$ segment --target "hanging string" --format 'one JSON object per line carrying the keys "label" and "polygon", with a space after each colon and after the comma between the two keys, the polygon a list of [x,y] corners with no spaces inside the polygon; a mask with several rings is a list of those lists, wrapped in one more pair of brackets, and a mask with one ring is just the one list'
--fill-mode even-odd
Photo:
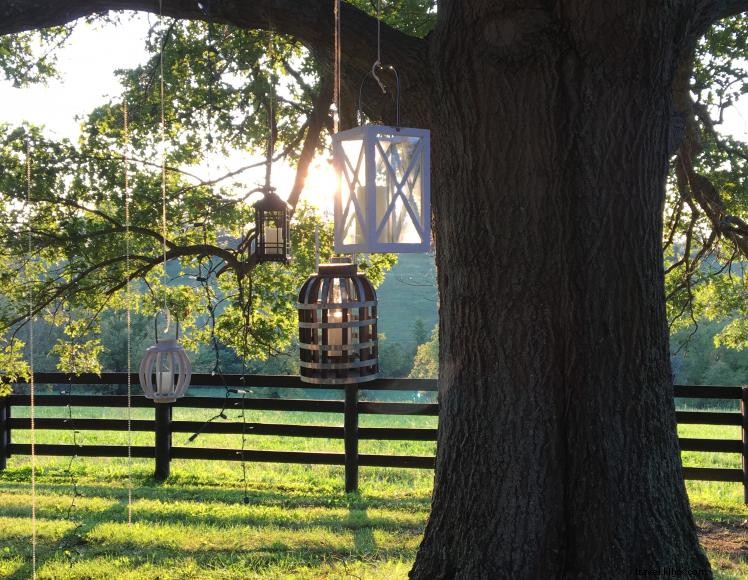
{"label": "hanging string", "polygon": [[[163,278],[164,286],[166,286],[167,278],[167,202],[166,195],[167,191],[166,182],[166,148],[165,125],[165,94],[164,63],[165,33],[161,38],[159,66],[160,70],[160,135],[161,157],[161,183],[162,205],[161,227],[162,231],[163,267]],[[166,322],[164,333],[168,333],[170,325],[170,313],[167,307],[167,298],[165,288],[163,310]],[[159,0],[159,15],[160,23],[163,23],[163,0]]]}
{"label": "hanging string", "polygon": [[35,580],[37,576],[37,546],[38,542],[37,533],[36,476],[36,437],[35,422],[36,410],[34,364],[34,333],[33,292],[29,267],[33,251],[31,221],[32,216],[31,201],[32,165],[29,142],[27,140],[26,145],[26,201],[28,225],[28,252],[25,277],[27,286],[28,298],[28,334],[30,412],[31,450],[31,490],[32,500],[31,513],[32,557],[32,578]]}
{"label": "hanging string", "polygon": [[[241,465],[242,473],[243,495],[243,502],[246,506],[250,502],[248,492],[247,466],[245,457],[246,449],[247,424],[246,419],[246,415],[245,398],[247,393],[245,389],[240,389],[241,393],[241,399],[242,405],[241,410],[242,428],[241,451]],[[244,376],[242,376],[242,383],[244,380]]]}
{"label": "hanging string", "polygon": [[[218,51],[214,43],[214,24],[211,4],[211,0],[207,0],[206,6],[208,21],[208,44],[209,64],[208,103],[208,114],[207,119],[208,135],[207,137],[209,152],[212,152],[213,141],[212,128],[212,120],[214,104],[214,95],[213,91],[216,78],[216,58]],[[208,161],[210,164],[210,157]]]}
{"label": "hanging string", "polygon": [[340,0],[334,0],[334,55],[333,102],[333,129],[334,133],[339,133],[339,126],[341,99],[341,33]]}
{"label": "hanging string", "polygon": [[127,469],[128,497],[127,510],[128,524],[132,525],[132,395],[132,362],[131,358],[132,350],[132,317],[130,267],[131,256],[130,221],[130,203],[128,167],[129,163],[129,124],[127,100],[125,96],[123,100],[123,129],[124,151],[123,159],[124,165],[124,200],[125,222],[125,268],[126,282],[125,289],[127,334],[126,341],[127,385]]}
{"label": "hanging string", "polygon": [[[68,416],[67,421],[72,432],[72,436],[73,452],[68,463],[67,472],[72,489],[72,498],[68,508],[66,518],[70,519],[76,506],[77,498],[81,496],[79,491],[77,479],[73,469],[79,445],[78,437],[80,433],[77,429],[73,416],[72,409],[72,401],[73,387],[71,377],[69,375],[67,389],[63,393],[67,395],[67,402],[66,407]],[[77,370],[77,362],[74,358],[77,353],[78,344],[75,344],[73,364],[72,363],[73,370]],[[69,313],[68,319],[68,323],[72,322],[72,314]]]}
{"label": "hanging string", "polygon": [[[377,5],[377,59],[373,64],[371,70],[371,75],[377,83],[383,93],[387,94],[387,88],[383,81],[380,78],[377,71],[383,68],[381,61],[381,0],[378,0]],[[359,97],[359,121],[361,124],[361,94]],[[362,83],[362,89],[363,87],[363,81]]]}
{"label": "hanging string", "polygon": [[378,0],[377,5],[377,58],[376,65],[381,65],[381,0]]}
{"label": "hanging string", "polygon": [[269,132],[267,146],[265,183],[265,194],[269,193],[271,189],[272,162],[274,149],[274,128],[275,130],[274,115],[275,83],[274,68],[274,58],[273,35],[272,30],[268,30],[268,41],[267,52],[270,69],[269,78],[270,85],[268,99],[268,126]]}
{"label": "hanging string", "polygon": [[[214,32],[214,23],[212,9],[212,0],[207,0],[205,6],[208,22],[208,87],[207,130],[207,153],[206,166],[208,178],[208,182],[212,189],[213,181],[212,158],[214,150],[213,123],[213,118],[215,106],[214,101],[214,84],[217,78],[216,67],[216,60],[218,51],[215,45]],[[204,231],[207,226],[207,211],[203,226]]]}

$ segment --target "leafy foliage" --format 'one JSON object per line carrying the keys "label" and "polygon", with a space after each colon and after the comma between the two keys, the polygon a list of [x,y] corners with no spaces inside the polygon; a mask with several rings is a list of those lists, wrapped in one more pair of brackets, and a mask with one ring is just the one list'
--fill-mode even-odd
{"label": "leafy foliage", "polygon": [[[125,346],[108,332],[107,348],[100,337],[99,319],[121,320],[128,304],[138,325],[168,310],[174,320],[168,332],[180,332],[183,344],[197,352],[228,347],[243,361],[261,361],[292,348],[296,327],[296,288],[315,268],[315,231],[319,232],[321,261],[332,256],[332,228],[304,204],[296,208],[292,228],[292,262],[288,265],[255,263],[250,253],[254,236],[252,203],[268,184],[257,184],[264,163],[252,162],[217,173],[220,157],[247,159],[261,149],[276,159],[298,162],[319,84],[316,61],[297,43],[279,35],[196,22],[176,21],[150,29],[148,45],[150,60],[135,69],[118,71],[125,90],[122,100],[101,104],[84,120],[79,141],[51,140],[40,128],[0,126],[0,327],[11,337],[27,320],[30,299],[36,316],[65,327],[50,353],[64,372],[100,371],[102,358],[121,370],[127,362],[110,351]],[[360,260],[359,267],[377,285],[396,258],[377,255]],[[160,70],[162,55],[164,64],[163,141],[161,133]],[[33,54],[17,50],[16,57],[29,64]],[[125,207],[125,175],[128,179],[129,212]],[[129,105],[128,132],[126,136],[124,101]],[[324,151],[324,140],[317,139],[312,150]],[[8,42],[25,43],[25,35],[15,35]],[[8,74],[15,74],[11,63],[0,61]],[[160,318],[154,334],[165,332]],[[162,195],[166,203],[166,220],[161,211]],[[166,167],[162,189],[161,156]],[[141,328],[139,341],[151,333]]]}
{"label": "leafy foliage", "polygon": [[418,346],[415,357],[413,367],[408,378],[437,378],[439,369],[439,348],[438,327],[434,327],[430,339]]}
{"label": "leafy foliage", "polygon": [[681,81],[676,83],[675,101],[685,120],[684,139],[673,162],[665,209],[665,230],[666,286],[669,316],[673,332],[693,325],[704,316],[709,320],[735,317],[736,323],[723,328],[716,341],[735,348],[748,347],[748,336],[740,319],[748,315],[748,281],[743,270],[748,259],[748,145],[721,130],[726,114],[737,101],[748,93],[745,56],[748,52],[748,17],[740,15],[718,23],[710,29],[697,46],[688,67],[680,71]]}
{"label": "leafy foliage", "polygon": [[[253,228],[252,202],[262,186],[254,172],[263,168],[248,157],[274,143],[273,158],[299,162],[322,79],[320,63],[298,42],[282,35],[199,22],[165,20],[152,26],[147,42],[150,58],[140,66],[118,72],[124,88],[123,99],[103,103],[85,119],[79,143],[51,140],[38,128],[0,126],[0,324],[11,333],[24,323],[29,294],[34,298],[36,313],[56,324],[55,314],[63,307],[98,317],[120,316],[125,304],[126,279],[133,279],[131,303],[139,320],[150,319],[166,305],[173,311],[185,343],[199,353],[208,345],[225,345],[243,358],[264,358],[293,348],[295,287],[314,267],[314,230],[320,226],[323,260],[331,254],[331,233],[309,209],[297,208],[293,233],[294,262],[288,267],[247,264]],[[748,21],[743,14],[712,26],[684,68],[684,82],[676,87],[676,108],[685,116],[685,136],[673,162],[665,209],[666,292],[673,333],[701,320],[731,319],[714,339],[725,348],[747,347],[748,285],[741,266],[748,253],[748,147],[720,130],[726,111],[748,92],[744,56],[748,51]],[[54,48],[68,39],[74,25],[0,38],[0,69],[16,86],[41,81],[55,74]],[[391,0],[381,7],[384,22],[414,36],[426,36],[435,25],[435,0]],[[115,361],[90,328],[87,335],[66,330],[51,353],[66,368],[77,368],[73,361]],[[160,152],[164,152],[166,166],[168,268],[162,268]],[[131,239],[129,268],[125,256],[124,153],[129,157]],[[368,258],[361,266],[376,283],[393,262],[392,257]],[[164,66],[164,144],[161,143],[159,73],[162,55]],[[32,155],[31,206],[26,208],[26,152]],[[129,148],[125,147],[122,100],[129,104]],[[353,0],[349,3],[374,15],[377,5],[368,0]],[[227,168],[226,158],[245,158],[248,162]],[[312,143],[318,153],[325,152],[325,137]],[[97,19],[116,20],[127,16],[115,15]],[[33,249],[26,252],[30,232]]]}

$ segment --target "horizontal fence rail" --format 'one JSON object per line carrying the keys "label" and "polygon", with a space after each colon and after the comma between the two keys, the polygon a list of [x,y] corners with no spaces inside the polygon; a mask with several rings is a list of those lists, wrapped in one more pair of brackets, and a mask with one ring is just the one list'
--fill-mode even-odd
{"label": "horizontal fence rail", "polygon": [[[434,469],[434,456],[363,454],[358,452],[359,440],[397,441],[437,441],[437,430],[429,428],[359,427],[359,416],[367,414],[409,416],[438,416],[439,408],[436,403],[359,401],[359,393],[369,391],[435,393],[438,381],[426,379],[380,379],[360,385],[332,386],[303,383],[298,376],[236,375],[194,374],[191,383],[191,395],[170,404],[156,404],[140,395],[132,396],[129,402],[133,408],[154,408],[154,419],[142,420],[36,417],[35,428],[40,430],[113,431],[154,432],[154,446],[130,446],[131,457],[155,459],[157,480],[168,478],[171,459],[190,459],[332,465],[345,466],[346,491],[357,490],[359,466]],[[742,468],[683,467],[685,479],[744,483],[744,499],[748,504],[748,387],[700,386],[676,386],[673,391],[676,398],[740,401],[740,412],[676,411],[677,424],[722,425],[741,427],[741,440],[680,438],[680,449],[684,451],[741,454]],[[344,440],[344,452],[266,451],[172,446],[173,433],[225,434],[314,438]],[[128,385],[127,373],[69,376],[59,373],[36,373],[36,385],[54,385],[59,394],[36,394],[34,403],[40,407],[78,407],[127,408],[128,396],[107,394],[72,394],[72,385],[95,387]],[[343,415],[343,426],[307,425],[227,421],[215,422],[172,420],[173,408],[330,413]],[[30,406],[30,395],[13,394],[0,398],[0,470],[11,455],[30,455],[32,445],[12,442],[12,432],[31,429],[31,420],[26,417],[14,417],[11,409]],[[108,445],[35,444],[35,452],[40,456],[128,457],[128,446]],[[245,396],[253,388],[271,388],[293,393],[293,389],[322,389],[340,393],[340,398],[328,400]],[[224,397],[192,395],[204,388],[226,388]],[[130,374],[131,385],[138,385],[138,375]]]}

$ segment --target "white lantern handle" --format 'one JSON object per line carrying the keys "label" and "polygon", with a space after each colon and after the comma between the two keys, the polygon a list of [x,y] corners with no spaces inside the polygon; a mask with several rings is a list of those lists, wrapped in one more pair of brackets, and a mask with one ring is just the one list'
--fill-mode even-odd
{"label": "white lantern handle", "polygon": [[395,75],[396,83],[396,92],[395,96],[396,114],[396,120],[395,127],[400,129],[400,82],[398,73],[393,65],[383,65],[377,60],[372,66],[370,73],[365,76],[362,81],[360,86],[357,113],[358,117],[359,125],[363,125],[363,116],[362,112],[363,106],[363,91],[365,83],[369,75],[377,82],[383,93],[387,94],[387,87],[383,82],[378,75],[378,71],[385,70],[391,71]]}

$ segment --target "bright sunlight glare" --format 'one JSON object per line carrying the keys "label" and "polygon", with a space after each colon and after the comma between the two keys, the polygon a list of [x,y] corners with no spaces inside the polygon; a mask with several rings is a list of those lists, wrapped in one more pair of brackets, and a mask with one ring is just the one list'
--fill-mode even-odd
{"label": "bright sunlight glare", "polygon": [[[53,138],[67,138],[75,142],[80,134],[80,121],[96,107],[107,99],[118,99],[122,89],[115,74],[116,69],[132,68],[146,61],[145,40],[149,29],[156,17],[145,13],[130,13],[117,24],[79,24],[65,46],[58,51],[59,78],[51,80],[45,85],[34,85],[23,89],[14,88],[9,81],[0,81],[0,122],[15,125],[25,122],[44,127],[47,135]],[[213,157],[199,167],[184,168],[202,180],[212,180],[219,176],[253,164],[257,166],[220,183],[225,195],[233,198],[246,197],[246,192],[262,185],[264,179],[263,154],[257,151],[253,155],[237,151],[224,158]],[[301,201],[314,206],[327,215],[331,214],[336,177],[328,158],[317,158],[311,163]],[[726,112],[722,130],[742,140],[748,140],[748,99],[743,99]],[[288,197],[295,179],[295,168],[282,161],[273,165],[273,184],[281,197]]]}
{"label": "bright sunlight glare", "polygon": [[[0,80],[0,122],[14,126],[27,123],[43,127],[47,137],[58,139],[67,138],[76,143],[80,135],[80,121],[98,106],[110,99],[118,100],[122,88],[115,74],[115,70],[135,67],[147,61],[145,41],[149,29],[156,17],[143,13],[130,13],[118,24],[78,24],[65,46],[58,50],[58,63],[59,77],[42,84],[17,89],[8,81]],[[224,193],[230,197],[242,197],[250,190],[262,184],[264,179],[263,155],[260,151],[252,155],[237,151],[226,157],[213,156],[200,167],[183,168],[203,181],[210,181],[242,167],[257,164],[258,166],[220,183]],[[332,193],[335,186],[335,175],[326,157],[313,160],[309,169],[302,200],[327,215],[332,213]],[[292,189],[296,175],[296,170],[283,160],[273,164],[273,184],[281,197],[286,198]],[[250,204],[257,198],[248,198]],[[188,181],[198,181],[187,177]]]}

